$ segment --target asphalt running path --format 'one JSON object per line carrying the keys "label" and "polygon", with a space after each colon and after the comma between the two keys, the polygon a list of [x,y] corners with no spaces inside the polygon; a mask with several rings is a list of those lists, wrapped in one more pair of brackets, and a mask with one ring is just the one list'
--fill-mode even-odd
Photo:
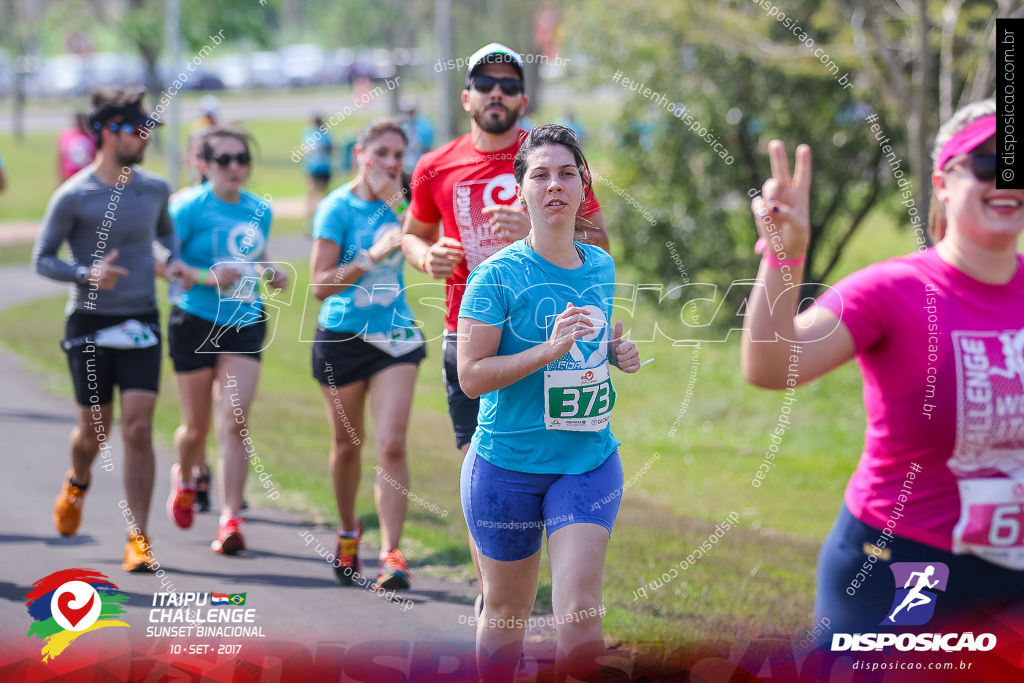
{"label": "asphalt running path", "polygon": [[[173,642],[188,644],[190,640],[145,637],[155,591],[247,593],[246,606],[256,609],[256,620],[269,642],[301,643],[312,651],[320,641],[374,648],[381,641],[405,641],[414,652],[418,644],[471,652],[474,628],[467,624],[476,590],[471,584],[413,575],[413,588],[393,601],[367,590],[336,586],[331,567],[302,536],[312,525],[297,513],[262,506],[260,494],[252,494],[243,529],[250,550],[235,558],[216,555],[208,547],[218,528],[216,513],[198,514],[192,530],[178,530],[164,513],[173,453],[167,444],[157,444],[156,480],[149,527],[155,558],[166,572],[162,580],[153,574],[126,574],[120,567],[126,532],[121,508],[123,447],[117,429],[111,438],[114,471],[101,470],[97,458],[79,533],[69,539],[57,535],[52,523],[52,507],[68,465],[68,436],[73,424],[74,402],[46,392],[42,378],[9,352],[0,350],[0,425],[5,463],[0,511],[0,643],[0,674],[14,649],[37,659],[42,640],[25,638],[30,622],[24,602],[33,582],[56,571],[74,567],[100,570],[130,596],[125,617],[131,628],[105,628],[75,642],[101,651],[120,652],[130,646],[135,652],[166,653]],[[65,290],[36,275],[26,266],[0,267],[0,309]],[[273,245],[280,259],[308,254],[308,241],[295,237]],[[361,556],[366,574],[374,578],[378,564],[375,548],[362,547]],[[312,529],[322,548],[334,552],[333,529],[324,527]],[[244,648],[260,644],[260,639],[238,639]],[[551,643],[532,646],[539,656]],[[0,330],[0,335],[16,334],[16,330]]]}

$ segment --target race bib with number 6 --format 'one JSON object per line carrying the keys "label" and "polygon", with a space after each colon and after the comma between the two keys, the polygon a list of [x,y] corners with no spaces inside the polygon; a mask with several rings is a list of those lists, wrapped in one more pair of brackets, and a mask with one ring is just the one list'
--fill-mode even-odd
{"label": "race bib with number 6", "polygon": [[981,479],[963,479],[958,482],[961,500],[961,515],[953,533],[953,552],[973,554],[995,564],[1015,570],[1024,570],[1024,482],[1007,478],[985,478]]}
{"label": "race bib with number 6", "polygon": [[584,369],[544,371],[545,428],[550,430],[579,431],[600,431],[608,425],[616,396],[609,374],[608,364],[604,363],[597,367]]}

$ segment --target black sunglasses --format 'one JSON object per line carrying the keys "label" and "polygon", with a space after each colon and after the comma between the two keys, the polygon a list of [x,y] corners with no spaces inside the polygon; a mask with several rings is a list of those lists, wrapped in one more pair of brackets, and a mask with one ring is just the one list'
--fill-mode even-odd
{"label": "black sunglasses", "polygon": [[208,162],[211,161],[222,167],[228,167],[233,160],[237,162],[240,166],[248,166],[250,163],[252,158],[249,152],[243,152],[235,155],[223,154],[207,159]]}
{"label": "black sunglasses", "polygon": [[978,154],[976,155],[967,155],[966,158],[969,162],[969,167],[971,172],[976,179],[981,182],[989,182],[995,179],[996,175],[996,154]]}
{"label": "black sunglasses", "polygon": [[484,93],[490,93],[496,84],[500,87],[502,93],[508,96],[514,96],[523,93],[523,80],[514,78],[502,78],[487,76],[473,76],[469,79],[472,87],[479,92]]}

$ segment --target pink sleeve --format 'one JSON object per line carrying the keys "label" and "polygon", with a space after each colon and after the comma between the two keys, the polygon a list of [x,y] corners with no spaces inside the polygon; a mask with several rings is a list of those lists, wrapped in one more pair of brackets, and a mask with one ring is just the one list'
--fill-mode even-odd
{"label": "pink sleeve", "polygon": [[858,353],[863,353],[881,339],[886,329],[885,304],[886,299],[885,286],[890,279],[885,273],[884,264],[875,264],[845,277],[833,286],[826,286],[825,292],[816,300],[815,305],[822,306],[835,314],[848,329],[853,339]]}

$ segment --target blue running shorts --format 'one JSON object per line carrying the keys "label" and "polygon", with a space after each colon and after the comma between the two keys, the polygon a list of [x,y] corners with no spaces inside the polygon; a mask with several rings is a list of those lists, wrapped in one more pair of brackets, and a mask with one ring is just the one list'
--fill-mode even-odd
{"label": "blue running shorts", "polygon": [[623,472],[617,449],[597,469],[581,474],[541,474],[515,471],[499,467],[483,459],[471,448],[465,457],[461,473],[461,493],[463,509],[469,529],[480,552],[489,558],[501,561],[517,561],[531,556],[541,548],[543,529],[549,536],[556,530],[573,523],[591,523],[603,526],[610,534],[618,513],[623,483]]}

